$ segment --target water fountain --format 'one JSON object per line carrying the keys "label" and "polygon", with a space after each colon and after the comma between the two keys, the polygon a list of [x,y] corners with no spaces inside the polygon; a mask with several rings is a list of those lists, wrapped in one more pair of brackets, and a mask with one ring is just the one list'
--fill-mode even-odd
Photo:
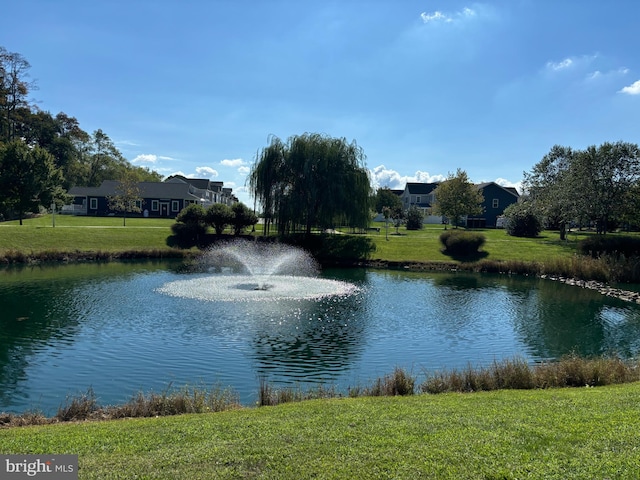
{"label": "water fountain", "polygon": [[348,296],[358,291],[358,286],[345,282],[320,278],[318,265],[311,255],[299,248],[278,243],[267,243],[242,240],[238,240],[213,247],[203,255],[200,264],[207,274],[183,280],[170,282],[160,287],[157,291],[171,296],[210,301],[270,301],[307,299],[314,300],[334,296]]}

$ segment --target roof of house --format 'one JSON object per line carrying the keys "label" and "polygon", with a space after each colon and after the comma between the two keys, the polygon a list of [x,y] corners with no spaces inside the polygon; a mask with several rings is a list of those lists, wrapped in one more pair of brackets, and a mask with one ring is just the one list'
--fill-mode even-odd
{"label": "roof of house", "polygon": [[[141,197],[148,198],[156,198],[200,200],[199,196],[190,193],[190,188],[189,184],[180,182],[139,182],[137,185],[140,190]],[[120,182],[112,180],[104,180],[100,186],[96,187],[72,187],[69,191],[69,195],[80,196],[111,196],[117,194],[117,187]]]}
{"label": "roof of house", "polygon": [[504,190],[513,195],[516,197],[519,197],[519,193],[515,187],[505,187],[498,184],[494,182],[485,182],[476,185],[478,189],[483,189],[491,185],[499,188]]}
{"label": "roof of house", "polygon": [[409,194],[416,195],[426,195],[431,193],[438,185],[438,183],[426,183],[408,182],[405,187],[404,191],[408,191]]}

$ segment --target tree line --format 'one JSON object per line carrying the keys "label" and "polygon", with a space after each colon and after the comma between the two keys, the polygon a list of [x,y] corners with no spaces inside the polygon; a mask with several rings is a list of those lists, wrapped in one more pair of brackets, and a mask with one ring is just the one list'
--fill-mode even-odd
{"label": "tree line", "polygon": [[99,129],[90,134],[81,128],[77,119],[62,112],[55,115],[41,109],[31,100],[30,95],[38,86],[29,77],[30,64],[21,54],[10,52],[0,45],[0,219],[23,218],[26,213],[36,211],[55,203],[59,206],[69,201],[64,192],[74,186],[99,186],[103,180],[161,181],[162,175],[146,168],[134,166],[127,161],[106,133]]}
{"label": "tree line", "polygon": [[640,226],[640,150],[638,145],[621,141],[613,143],[607,141],[599,146],[590,146],[583,150],[556,145],[528,172],[524,173],[523,187],[525,192],[524,201],[516,208],[528,211],[539,220],[544,227],[559,230],[561,238],[565,238],[567,228],[572,226],[583,227],[594,227],[597,233],[605,234],[615,228],[630,228]]}

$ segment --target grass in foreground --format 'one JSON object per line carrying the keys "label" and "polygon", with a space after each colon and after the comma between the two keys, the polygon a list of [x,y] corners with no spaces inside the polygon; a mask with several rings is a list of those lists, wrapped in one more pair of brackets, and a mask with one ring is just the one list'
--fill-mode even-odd
{"label": "grass in foreground", "polygon": [[595,388],[497,391],[470,395],[454,394],[321,400],[209,414],[54,425],[0,430],[0,452],[30,454],[57,452],[79,455],[79,478],[172,478],[206,479],[215,478],[268,478],[289,479],[312,478],[436,478],[440,479],[515,478],[559,479],[578,478],[636,478],[640,459],[640,418],[638,411],[639,383]]}

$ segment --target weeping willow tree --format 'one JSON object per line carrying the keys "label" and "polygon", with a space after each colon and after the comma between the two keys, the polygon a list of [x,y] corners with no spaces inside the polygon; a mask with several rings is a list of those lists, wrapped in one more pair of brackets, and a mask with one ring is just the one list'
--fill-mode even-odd
{"label": "weeping willow tree", "polygon": [[274,221],[281,235],[301,231],[309,234],[314,226],[323,229],[344,225],[354,228],[364,228],[368,225],[371,193],[369,174],[365,166],[365,156],[362,149],[355,142],[349,143],[343,138],[337,139],[318,134],[306,134],[290,137],[285,143],[275,136],[270,138],[270,144],[258,153],[249,177],[249,188],[262,207],[265,218],[265,234]]}

